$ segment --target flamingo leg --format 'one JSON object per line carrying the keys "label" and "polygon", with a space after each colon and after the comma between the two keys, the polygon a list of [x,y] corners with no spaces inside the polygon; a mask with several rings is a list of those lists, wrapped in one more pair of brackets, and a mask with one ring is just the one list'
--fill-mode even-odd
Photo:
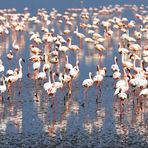
{"label": "flamingo leg", "polygon": [[117,99],[115,95],[113,101],[113,107],[115,111],[117,110],[116,107],[116,103]]}
{"label": "flamingo leg", "polygon": [[80,49],[83,49],[83,41],[84,40],[80,39]]}
{"label": "flamingo leg", "polygon": [[28,63],[28,72],[27,77],[30,78],[30,63]]}
{"label": "flamingo leg", "polygon": [[100,50],[100,67],[102,67],[102,50]]}
{"label": "flamingo leg", "polygon": [[52,120],[50,128],[48,130],[49,133],[52,133],[54,129],[55,120],[56,114],[55,116],[54,105],[54,96],[52,96],[52,102],[51,107],[54,109],[52,110],[53,116],[53,120]]}
{"label": "flamingo leg", "polygon": [[19,96],[20,96],[22,89],[22,84],[20,79],[18,82],[19,92]]}
{"label": "flamingo leg", "polygon": [[123,107],[123,103],[121,99],[120,100],[120,122],[122,122],[123,112],[124,111]]}

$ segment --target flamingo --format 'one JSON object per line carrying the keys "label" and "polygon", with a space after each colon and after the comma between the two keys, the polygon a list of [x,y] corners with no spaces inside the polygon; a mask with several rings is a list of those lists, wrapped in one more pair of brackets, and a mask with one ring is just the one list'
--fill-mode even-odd
{"label": "flamingo", "polygon": [[143,103],[141,99],[144,98],[148,98],[148,88],[144,88],[146,89],[142,89],[139,94],[140,98],[140,105],[142,111],[142,107]]}
{"label": "flamingo", "polygon": [[57,86],[55,85],[53,84],[55,83],[51,83],[50,72],[52,75],[52,71],[49,70],[48,73],[48,80],[49,78],[48,82],[44,83],[44,87],[43,85],[45,91],[46,91],[49,96],[54,96],[55,95],[57,90]]}
{"label": "flamingo", "polygon": [[22,66],[21,62],[25,62],[25,60],[21,58],[19,60],[19,68],[18,75],[18,79],[21,80],[23,76],[22,67]]}
{"label": "flamingo", "polygon": [[19,89],[19,96],[21,91],[22,85],[21,87],[21,82],[23,75],[22,66],[21,62],[25,62],[25,60],[21,58],[19,60],[19,69],[16,68],[15,71],[17,71],[17,77],[19,81],[19,87],[20,91]]}
{"label": "flamingo", "polygon": [[142,97],[148,98],[148,88],[144,88],[146,89],[142,89],[139,94],[139,96],[144,96]]}
{"label": "flamingo", "polygon": [[62,81],[64,83],[69,83],[71,81],[71,77],[70,76],[66,74],[61,73],[56,75],[60,76],[59,77],[59,81]]}
{"label": "flamingo", "polygon": [[12,45],[13,49],[17,50],[16,51],[20,50],[20,46],[16,43],[16,40],[14,40]]}
{"label": "flamingo", "polygon": [[45,62],[43,66],[43,68],[45,71],[45,72],[49,70],[50,66],[50,64]]}
{"label": "flamingo", "polygon": [[134,58],[133,67],[134,72],[137,73],[141,73],[142,72],[144,68],[143,69],[144,62],[142,59],[140,62],[140,67],[136,67],[136,58]]}
{"label": "flamingo", "polygon": [[124,104],[127,99],[128,98],[126,93],[121,91],[123,90],[121,89],[120,87],[118,92],[115,91],[114,95],[115,97],[117,94],[117,98],[120,99],[120,116],[123,114],[124,110]]}
{"label": "flamingo", "polygon": [[51,85],[53,86],[47,90],[47,94],[50,96],[55,96],[57,89],[55,85]]}
{"label": "flamingo", "polygon": [[121,78],[121,74],[120,71],[116,70],[115,70],[113,74],[113,78],[117,80]]}
{"label": "flamingo", "polygon": [[[60,42],[61,43],[66,43],[65,38],[64,40],[63,36],[57,34],[57,38]],[[65,45],[65,47],[66,47],[66,46]]]}
{"label": "flamingo", "polygon": [[128,68],[124,67],[123,72],[124,70],[124,74],[123,79],[119,79],[117,82],[115,87],[116,89],[122,87],[122,86],[126,86],[128,83],[129,77],[126,73],[126,69]]}
{"label": "flamingo", "polygon": [[105,67],[101,68],[99,68],[99,71],[102,76],[105,76],[107,71],[107,68]]}
{"label": "flamingo", "polygon": [[0,73],[3,72],[4,72],[5,68],[3,64],[0,64]]}
{"label": "flamingo", "polygon": [[[93,78],[93,82],[97,84],[97,87],[103,80],[103,76],[104,75],[100,74],[100,70],[99,72],[97,71],[95,76]],[[97,67],[98,69],[98,66]]]}
{"label": "flamingo", "polygon": [[116,56],[114,58],[114,63],[111,67],[112,72],[113,71],[117,71],[115,70],[120,71],[119,67],[117,63],[117,59],[118,60]]}
{"label": "flamingo", "polygon": [[64,83],[63,84],[65,83],[68,84],[69,89],[69,93],[71,93],[72,88],[71,87],[71,83],[72,79],[70,75],[61,73],[56,75],[59,77],[59,81]]}
{"label": "flamingo", "polygon": [[43,71],[38,73],[37,79],[38,78],[40,80],[45,80],[46,78],[46,71],[45,67],[43,67]]}
{"label": "flamingo", "polygon": [[57,89],[61,88],[59,89],[63,88],[63,85],[62,80],[58,82],[59,81],[55,81],[55,78],[56,74],[54,72],[52,75],[53,80],[53,84]]}
{"label": "flamingo", "polygon": [[51,89],[53,84],[51,82],[50,73],[51,73],[49,69],[48,72],[48,82],[44,83],[43,87],[46,92],[48,89]]}
{"label": "flamingo", "polygon": [[86,36],[82,33],[78,32],[78,26],[76,26],[76,30],[74,32],[75,35],[79,38],[80,42],[80,48],[82,48],[82,39]]}
{"label": "flamingo", "polygon": [[121,53],[125,53],[126,54],[130,52],[127,48],[123,48],[120,42],[119,45],[118,52]]}
{"label": "flamingo", "polygon": [[69,75],[73,78],[71,79],[76,79],[78,76],[80,70],[79,69],[79,61],[76,61],[76,66],[73,67],[75,68],[71,68],[69,72]]}
{"label": "flamingo", "polygon": [[11,49],[7,55],[7,59],[9,60],[12,60],[14,56],[13,57],[13,53]]}
{"label": "flamingo", "polygon": [[[6,86],[5,81],[5,77],[3,75],[2,79],[3,83],[4,84],[0,85],[0,93],[3,94],[6,90],[7,89]],[[3,97],[2,95],[2,99],[3,101]]]}
{"label": "flamingo", "polygon": [[8,71],[7,69],[6,75],[9,76],[14,74],[14,71],[10,69]]}
{"label": "flamingo", "polygon": [[89,79],[85,79],[82,83],[83,84],[81,85],[87,89],[91,87],[94,83],[93,79],[92,74],[93,73],[89,72]]}
{"label": "flamingo", "polygon": [[12,74],[11,74],[6,77],[5,76],[5,81],[9,83],[13,83],[17,81],[18,79],[18,69],[15,69]]}
{"label": "flamingo", "polygon": [[72,39],[69,37],[67,39],[69,49],[74,50],[72,51],[80,50],[80,48],[76,45],[72,45],[71,42]]}
{"label": "flamingo", "polygon": [[42,50],[37,47],[35,47],[35,46],[31,44],[29,47],[30,47],[32,53],[35,53],[33,54],[38,55],[42,53]]}
{"label": "flamingo", "polygon": [[65,53],[65,52],[69,50],[70,49],[66,46],[63,46],[60,41],[59,44],[60,42],[58,50]]}
{"label": "flamingo", "polygon": [[101,52],[103,51],[101,50],[105,50],[105,48],[102,44],[96,43],[95,44],[95,48]]}
{"label": "flamingo", "polygon": [[101,44],[97,42],[94,44],[96,50],[99,50],[100,58],[100,64],[102,67],[102,63],[101,59],[102,55],[102,51],[105,50],[105,47]]}
{"label": "flamingo", "polygon": [[[82,85],[84,88],[84,97],[87,101],[87,92],[90,87],[93,86],[94,82],[93,79],[92,72],[89,72],[89,78],[84,80],[83,79]],[[83,102],[82,106],[84,107],[85,104]],[[86,94],[86,98],[85,96]],[[85,101],[85,103],[86,103],[86,102]]]}
{"label": "flamingo", "polygon": [[39,55],[34,55],[30,57],[29,60],[33,62],[39,62],[43,60],[43,56]]}
{"label": "flamingo", "polygon": [[129,50],[136,51],[138,51],[142,49],[140,45],[138,44],[131,44],[130,42],[129,46]]}
{"label": "flamingo", "polygon": [[122,52],[121,53],[121,58],[122,66],[128,68],[129,69],[133,69],[133,63],[130,62],[125,60],[125,57],[126,53]]}
{"label": "flamingo", "polygon": [[30,41],[34,40],[36,38],[40,37],[40,36],[39,32],[34,33],[34,32],[33,33],[32,31],[28,33],[32,36],[30,36]]}
{"label": "flamingo", "polygon": [[73,69],[73,65],[68,62],[68,55],[66,55],[66,62],[65,66],[66,70],[70,70]]}
{"label": "flamingo", "polygon": [[33,70],[39,70],[40,69],[41,63],[39,60],[38,62],[34,62],[33,65]]}
{"label": "flamingo", "polygon": [[84,41],[87,43],[94,43],[94,40],[92,38],[86,37],[85,37]]}
{"label": "flamingo", "polygon": [[39,37],[37,37],[32,40],[37,44],[38,44],[38,45],[43,43],[42,39]]}

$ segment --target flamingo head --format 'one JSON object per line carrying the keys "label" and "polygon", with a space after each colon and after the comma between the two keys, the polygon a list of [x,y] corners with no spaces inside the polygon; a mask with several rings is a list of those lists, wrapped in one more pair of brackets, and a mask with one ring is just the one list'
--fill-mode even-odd
{"label": "flamingo head", "polygon": [[19,73],[19,69],[17,68],[15,68],[14,72],[16,72],[18,74]]}
{"label": "flamingo head", "polygon": [[71,38],[69,36],[67,39],[67,42],[70,42],[71,40]]}
{"label": "flamingo head", "polygon": [[30,49],[36,47],[32,44],[29,45]]}
{"label": "flamingo head", "polygon": [[105,71],[105,75],[107,72],[107,68],[105,66],[103,69]]}
{"label": "flamingo head", "polygon": [[57,77],[59,77],[59,73],[55,73]]}
{"label": "flamingo head", "polygon": [[132,60],[136,59],[135,58],[133,54],[131,54],[129,58]]}
{"label": "flamingo head", "polygon": [[120,87],[116,89],[114,93],[114,96],[119,95],[117,94],[121,93],[121,88]]}
{"label": "flamingo head", "polygon": [[12,53],[12,50],[9,51],[12,56],[13,51]]}
{"label": "flamingo head", "polygon": [[23,59],[22,60],[25,64],[25,59]]}
{"label": "flamingo head", "polygon": [[131,78],[130,75],[127,75],[127,81],[129,82]]}
{"label": "flamingo head", "polygon": [[114,58],[116,62],[118,62],[118,58],[115,56]]}
{"label": "flamingo head", "polygon": [[100,66],[98,64],[97,67],[97,71],[99,71]]}

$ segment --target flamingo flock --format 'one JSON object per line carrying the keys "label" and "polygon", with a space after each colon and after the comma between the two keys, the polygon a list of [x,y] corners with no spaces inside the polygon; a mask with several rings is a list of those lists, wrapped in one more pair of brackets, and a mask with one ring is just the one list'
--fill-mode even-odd
{"label": "flamingo flock", "polygon": [[[1,55],[0,64],[1,81],[0,90],[1,96],[3,100],[6,99],[3,94],[8,92],[8,96],[12,95],[11,90],[14,85],[19,85],[20,89],[23,87],[23,78],[27,75],[28,80],[36,82],[36,85],[41,85],[44,92],[50,97],[55,97],[59,89],[67,92],[72,95],[74,86],[85,69],[87,69],[87,66],[81,66],[81,60],[87,58],[95,52],[97,59],[97,64],[93,63],[93,68],[97,67],[96,71],[86,70],[90,72],[85,74],[86,77],[81,80],[79,87],[84,87],[84,92],[89,93],[88,89],[96,85],[96,88],[102,85],[104,80],[109,74],[110,69],[114,85],[110,85],[114,92],[115,101],[120,100],[120,107],[121,115],[124,111],[124,107],[128,101],[132,101],[135,106],[140,105],[140,109],[143,110],[143,101],[148,98],[148,45],[147,47],[148,39],[148,16],[144,13],[144,9],[139,10],[133,7],[126,5],[124,6],[108,7],[92,10],[84,8],[78,9],[66,9],[63,15],[55,9],[52,9],[49,13],[44,9],[38,9],[36,15],[32,16],[27,9],[24,13],[19,13],[14,9],[5,9],[1,11],[0,22],[1,20],[0,29],[0,39],[1,43],[6,42],[6,40],[11,40],[9,47],[2,50],[6,50],[6,62]],[[129,20],[126,17],[110,15],[115,13],[120,14],[123,9],[130,9],[135,12],[134,14],[135,20]],[[112,58],[113,63],[106,63],[111,66],[108,69],[104,62],[104,57],[108,58]],[[109,52],[115,53],[112,57],[106,57]],[[21,52],[25,52],[27,58],[25,60]],[[25,45],[25,40],[28,40],[29,46]],[[109,49],[113,47],[112,42],[118,48]],[[8,59],[9,66],[5,66],[5,64]],[[21,89],[18,94],[21,95]],[[84,54],[84,52],[89,54]]]}

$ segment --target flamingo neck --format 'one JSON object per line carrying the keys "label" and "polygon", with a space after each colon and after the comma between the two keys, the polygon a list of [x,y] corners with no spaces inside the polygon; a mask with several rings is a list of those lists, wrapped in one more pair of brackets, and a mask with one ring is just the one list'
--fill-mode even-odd
{"label": "flamingo neck", "polygon": [[117,66],[117,57],[114,58],[114,62]]}
{"label": "flamingo neck", "polygon": [[22,70],[21,59],[20,61],[19,59],[19,67],[22,72]]}
{"label": "flamingo neck", "polygon": [[121,61],[123,65],[125,62],[125,53],[122,53],[121,56]]}
{"label": "flamingo neck", "polygon": [[50,69],[48,72],[48,82],[51,83],[50,73]]}
{"label": "flamingo neck", "polygon": [[3,86],[7,86],[6,85],[4,78],[3,79]]}
{"label": "flamingo neck", "polygon": [[144,65],[142,60],[141,59],[140,66],[143,70],[144,69]]}
{"label": "flamingo neck", "polygon": [[136,69],[136,58],[134,58],[133,65],[133,69]]}
{"label": "flamingo neck", "polygon": [[46,52],[44,56],[46,57],[44,57],[45,59],[45,63],[48,63],[48,54],[47,56]]}
{"label": "flamingo neck", "polygon": [[16,43],[16,39],[15,41],[14,39],[12,47],[13,45],[14,47]]}
{"label": "flamingo neck", "polygon": [[53,73],[52,76],[53,83],[55,83],[55,73]]}
{"label": "flamingo neck", "polygon": [[68,43],[69,48],[71,45],[71,38]]}
{"label": "flamingo neck", "polygon": [[127,74],[125,68],[126,70],[125,66],[123,70],[124,76],[125,79],[127,76]]}
{"label": "flamingo neck", "polygon": [[92,79],[92,75],[93,74],[89,73],[89,79]]}
{"label": "flamingo neck", "polygon": [[66,56],[66,62],[68,65],[69,60],[68,62],[68,56]]}
{"label": "flamingo neck", "polygon": [[79,70],[79,61],[78,54],[77,52],[76,59],[76,66]]}
{"label": "flamingo neck", "polygon": [[78,32],[78,26],[76,26],[76,28],[75,32],[79,33]]}
{"label": "flamingo neck", "polygon": [[127,89],[129,86],[128,81],[127,77],[128,78],[127,76],[125,79],[126,84],[125,82]]}

